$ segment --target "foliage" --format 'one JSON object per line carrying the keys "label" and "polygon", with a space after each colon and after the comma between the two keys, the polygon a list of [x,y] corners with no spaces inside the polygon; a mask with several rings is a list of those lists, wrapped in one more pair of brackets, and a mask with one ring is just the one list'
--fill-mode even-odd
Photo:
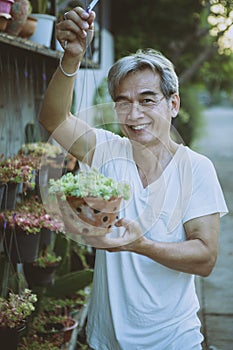
{"label": "foliage", "polygon": [[59,350],[62,348],[46,340],[42,340],[35,334],[30,337],[24,337],[21,342],[18,348],[18,350],[27,350],[31,349],[36,350]]}
{"label": "foliage", "polygon": [[94,168],[87,171],[81,171],[76,175],[71,174],[73,173],[68,173],[62,176],[61,179],[55,180],[51,178],[50,183],[49,194],[61,194],[64,200],[66,196],[74,196],[83,198],[88,196],[99,197],[103,197],[106,201],[113,197],[122,197],[125,199],[129,199],[130,189],[129,185],[123,183],[119,183],[110,178],[105,177],[104,175],[99,173],[97,169]]}
{"label": "foliage", "polygon": [[[139,0],[119,0],[113,2],[113,6],[112,28],[115,44],[115,55],[116,59],[135,51],[139,48],[144,48],[151,47],[160,51],[168,57],[174,64],[180,80],[180,85],[185,89],[191,85],[201,85],[213,93],[224,91],[231,92],[233,88],[233,81],[228,77],[233,75],[232,52],[233,42],[230,40],[229,29],[232,25],[233,19],[232,15],[233,5],[233,1],[223,0],[205,0],[201,1],[193,0],[144,0],[143,2]],[[199,117],[196,118],[196,114],[187,109],[185,105],[186,104],[190,107],[189,102],[183,103],[184,99],[184,93],[181,100],[182,109],[181,114],[191,116],[190,120],[192,125],[188,123],[178,122],[178,131],[182,136],[188,140],[187,144],[192,143],[192,138],[196,133],[196,127],[199,123]]]}
{"label": "foliage", "polygon": [[28,200],[21,204],[19,204],[16,211],[7,211],[0,213],[0,223],[2,227],[5,225],[10,228],[15,228],[15,229],[19,228],[26,232],[27,234],[38,233],[40,232],[42,228],[46,228],[56,232],[59,232],[63,230],[63,225],[60,221],[56,219],[52,219],[49,214],[47,214],[44,207],[42,203],[39,202],[32,198],[31,200]]}
{"label": "foliage", "polygon": [[12,158],[8,158],[4,159],[2,154],[0,157],[0,182],[5,182],[22,183],[33,186],[34,185],[33,180],[34,176],[33,169],[31,166],[26,163],[24,157],[20,157],[16,156]]}
{"label": "foliage", "polygon": [[52,266],[55,265],[61,261],[61,256],[56,256],[56,254],[52,251],[47,250],[40,252],[40,253],[38,257],[33,264],[36,266],[38,266],[44,268],[48,266]]}
{"label": "foliage", "polygon": [[70,272],[71,273],[66,274],[56,278],[55,281],[54,285],[51,286],[47,288],[46,292],[46,296],[50,297],[59,298],[67,297],[71,297],[78,291],[89,285],[92,281],[93,275],[93,270],[89,269],[86,269],[86,270]]}
{"label": "foliage", "polygon": [[48,0],[30,0],[32,8],[33,13],[35,13],[46,14],[48,9]]}
{"label": "foliage", "polygon": [[34,142],[36,143],[31,143],[23,144],[18,152],[26,155],[30,154],[35,156],[36,157],[43,156],[45,155],[53,158],[60,154],[61,154],[61,150],[59,146],[54,145],[48,142]]}
{"label": "foliage", "polygon": [[37,301],[37,296],[30,291],[29,289],[25,289],[21,295],[12,293],[9,293],[8,299],[0,298],[0,326],[3,327],[15,328],[23,324],[28,316],[36,309],[34,305]]}

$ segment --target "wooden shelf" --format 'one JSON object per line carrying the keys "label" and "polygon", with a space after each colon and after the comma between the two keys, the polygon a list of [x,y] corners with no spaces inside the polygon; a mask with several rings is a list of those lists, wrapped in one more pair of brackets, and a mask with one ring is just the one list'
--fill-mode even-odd
{"label": "wooden shelf", "polygon": [[62,54],[62,52],[54,50],[51,49],[39,44],[23,38],[12,36],[8,34],[3,32],[4,33],[0,33],[0,46],[2,42],[2,44],[9,45],[13,47],[28,51],[33,52],[37,54],[49,57],[54,59],[58,61]]}

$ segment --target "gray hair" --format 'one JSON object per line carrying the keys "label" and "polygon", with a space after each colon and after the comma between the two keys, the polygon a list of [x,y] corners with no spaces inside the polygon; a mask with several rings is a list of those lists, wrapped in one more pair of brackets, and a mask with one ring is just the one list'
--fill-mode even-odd
{"label": "gray hair", "polygon": [[178,78],[175,72],[174,67],[171,61],[169,60],[159,52],[150,48],[145,50],[139,50],[134,54],[124,57],[120,59],[113,65],[109,71],[108,78],[108,86],[109,92],[114,102],[116,97],[115,94],[116,89],[124,78],[130,73],[146,69],[148,68],[155,72],[159,73],[161,78],[161,83],[160,87],[163,94],[167,99],[174,93],[179,93],[179,87]]}

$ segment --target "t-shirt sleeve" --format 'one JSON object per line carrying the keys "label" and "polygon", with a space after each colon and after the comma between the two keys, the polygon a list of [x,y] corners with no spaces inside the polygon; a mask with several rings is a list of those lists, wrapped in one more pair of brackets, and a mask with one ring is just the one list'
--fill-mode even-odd
{"label": "t-shirt sleeve", "polygon": [[203,157],[199,159],[193,167],[192,182],[192,191],[183,219],[183,223],[195,218],[216,213],[220,213],[220,217],[221,216],[225,215],[228,211],[223,194],[215,169],[211,161],[207,158],[203,156]]}

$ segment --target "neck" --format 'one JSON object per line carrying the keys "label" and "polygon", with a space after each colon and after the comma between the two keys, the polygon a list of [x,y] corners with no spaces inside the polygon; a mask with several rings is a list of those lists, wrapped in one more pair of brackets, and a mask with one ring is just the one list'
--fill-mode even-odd
{"label": "neck", "polygon": [[178,147],[178,144],[171,140],[168,144],[164,144],[160,143],[159,145],[152,147],[147,147],[143,145],[136,143],[132,143],[133,149],[133,154],[134,160],[137,166],[140,177],[143,183],[144,187],[158,179],[173,157]]}

